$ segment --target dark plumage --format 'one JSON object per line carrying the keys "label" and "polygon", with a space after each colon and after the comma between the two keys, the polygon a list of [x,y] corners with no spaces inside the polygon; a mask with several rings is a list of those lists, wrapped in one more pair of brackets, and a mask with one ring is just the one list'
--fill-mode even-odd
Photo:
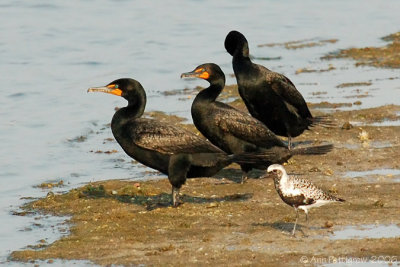
{"label": "dark plumage", "polygon": [[[264,155],[264,162],[255,164],[241,164],[241,167],[245,174],[253,168],[264,169],[269,165],[273,163],[282,163],[288,160],[292,155],[299,154],[322,154],[326,153],[332,149],[331,145],[299,149],[295,149],[290,151],[282,141],[261,122],[248,114],[232,107],[224,103],[216,101],[216,99],[223,89],[225,85],[225,75],[217,64],[207,63],[196,67],[194,71],[182,74],[181,77],[194,77],[207,80],[211,85],[199,93],[194,100],[192,105],[191,112],[194,124],[200,132],[214,144],[220,148],[228,154],[249,152]],[[242,183],[245,177],[243,175]]]}
{"label": "dark plumage", "polygon": [[251,115],[263,122],[271,131],[278,135],[288,137],[288,147],[291,148],[291,138],[300,135],[307,129],[316,124],[328,127],[334,125],[327,116],[314,117],[312,116],[303,97],[292,82],[288,78],[281,74],[272,71],[260,65],[252,63],[249,54],[248,43],[244,35],[237,31],[231,31],[227,36],[225,40],[225,47],[229,54],[233,56],[232,63],[237,82],[240,95],[244,101]]}
{"label": "dark plumage", "polygon": [[174,206],[178,205],[179,190],[186,180],[186,178],[212,176],[224,167],[233,162],[237,162],[257,160],[257,158],[251,158],[251,155],[228,155],[203,138],[198,136],[193,133],[174,125],[151,119],[142,118],[146,103],[146,94],[141,84],[137,81],[132,79],[125,78],[116,80],[103,87],[96,87],[88,89],[88,92],[102,92],[121,96],[128,101],[128,106],[120,109],[115,113],[112,119],[111,126],[114,137],[126,153],[131,157],[145,165],[155,169],[167,175],[172,187],[172,197]]}
{"label": "dark plumage", "polygon": [[274,180],[275,188],[282,200],[287,204],[291,206],[295,209],[296,213],[296,219],[292,233],[294,236],[299,215],[298,214],[298,209],[304,210],[306,216],[306,220],[308,223],[308,210],[312,208],[321,206],[329,203],[336,202],[343,202],[346,200],[333,196],[317,187],[309,181],[292,176],[287,175],[286,171],[282,165],[274,164],[268,167],[267,172],[274,174]]}

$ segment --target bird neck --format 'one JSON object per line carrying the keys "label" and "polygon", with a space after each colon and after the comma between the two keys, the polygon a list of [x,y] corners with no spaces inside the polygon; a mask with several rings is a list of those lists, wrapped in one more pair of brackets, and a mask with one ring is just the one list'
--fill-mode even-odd
{"label": "bird neck", "polygon": [[194,104],[200,102],[214,102],[219,95],[223,89],[225,85],[225,80],[224,78],[220,78],[220,79],[213,81],[209,87],[201,91],[196,97],[193,103]]}
{"label": "bird neck", "polygon": [[249,56],[242,53],[237,53],[239,52],[235,53],[232,59],[232,63],[235,75],[236,75],[236,78],[241,78],[239,77],[240,75],[238,74],[243,74],[247,73],[251,68],[252,70],[253,64]]}
{"label": "bird neck", "polygon": [[287,189],[292,187],[292,185],[289,180],[289,176],[287,174],[283,174],[281,178],[280,179],[279,184],[280,182],[281,187]]}
{"label": "bird neck", "polygon": [[243,42],[240,44],[238,44],[233,55],[233,57],[241,57],[250,59],[249,58],[249,49],[248,44],[247,42]]}
{"label": "bird neck", "polygon": [[139,118],[143,115],[146,103],[146,96],[143,94],[138,94],[134,96],[133,96],[128,99],[128,105],[125,107],[119,109],[114,115],[112,121],[112,128],[113,128],[124,125],[127,121],[134,119]]}

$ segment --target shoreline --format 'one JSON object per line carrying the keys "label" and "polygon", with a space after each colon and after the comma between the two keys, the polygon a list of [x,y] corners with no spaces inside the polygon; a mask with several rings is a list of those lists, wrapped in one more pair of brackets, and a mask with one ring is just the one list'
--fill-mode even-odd
{"label": "shoreline", "polygon": [[[376,262],[382,259],[394,264],[399,262],[400,225],[398,218],[400,179],[400,163],[393,159],[400,159],[400,105],[387,105],[359,110],[363,95],[357,94],[356,99],[349,99],[349,103],[330,103],[326,101],[309,105],[314,115],[321,115],[329,109],[329,115],[336,120],[338,127],[330,129],[316,127],[293,140],[295,144],[328,142],[334,144],[334,150],[326,155],[318,156],[294,156],[285,167],[288,172],[302,175],[324,189],[346,200],[346,203],[323,206],[310,212],[310,229],[306,227],[304,213],[300,214],[297,237],[289,236],[296,216],[294,210],[282,202],[274,188],[272,180],[256,178],[263,175],[262,171],[251,172],[249,180],[244,184],[240,184],[241,173],[237,165],[231,165],[211,178],[188,179],[181,192],[184,203],[177,208],[171,208],[170,185],[165,175],[161,179],[145,181],[110,180],[91,183],[64,193],[52,193],[52,188],[63,184],[44,184],[39,187],[50,189],[47,196],[27,203],[17,215],[43,214],[68,217],[69,234],[48,245],[45,240],[11,253],[10,260],[35,263],[41,260],[50,261],[54,259],[71,260],[87,260],[100,265],[164,265],[168,266],[205,265],[222,265],[229,261],[234,266],[271,264],[284,266],[311,265],[364,260]],[[354,58],[356,67],[364,65],[393,68],[400,67],[399,36],[397,32],[384,39],[391,43],[381,48],[350,48],[328,56],[323,59],[342,58]],[[237,108],[246,109],[238,98],[236,86],[227,86],[220,98]],[[145,115],[180,124],[185,121],[177,116],[170,116],[160,112],[150,112]],[[387,236],[374,236],[367,231],[384,228]],[[367,84],[354,82],[337,86],[358,88]],[[197,89],[174,93],[190,97]],[[321,71],[304,68],[298,73]],[[197,131],[193,125],[182,124],[187,129]],[[350,233],[357,233],[365,238],[345,234],[350,228]],[[342,106],[355,110],[336,110]],[[302,230],[308,237],[302,236]]]}
{"label": "shoreline", "polygon": [[[398,174],[364,176],[361,172],[383,169],[396,170],[400,169],[399,163],[387,158],[400,158],[400,126],[369,126],[341,128],[346,122],[354,123],[355,119],[362,123],[394,119],[400,111],[400,106],[390,105],[371,109],[336,112],[332,114],[339,125],[334,129],[316,128],[295,139],[295,143],[312,141],[316,144],[323,140],[334,144],[335,150],[323,156],[294,156],[285,167],[289,173],[302,174],[319,186],[346,200],[346,203],[329,205],[310,211],[310,230],[306,227],[304,214],[300,214],[299,231],[296,238],[290,236],[295,216],[294,210],[282,202],[274,189],[272,180],[253,178],[264,174],[260,171],[250,173],[251,177],[244,185],[240,184],[241,171],[235,165],[231,165],[212,178],[202,178],[188,179],[181,192],[184,203],[177,208],[171,208],[170,185],[167,178],[144,182],[112,180],[92,183],[63,194],[50,194],[46,197],[29,203],[24,207],[24,211],[70,217],[70,234],[50,244],[44,244],[38,249],[25,249],[11,253],[12,260],[27,261],[54,259],[88,260],[101,265],[117,264],[172,265],[182,266],[187,263],[203,265],[208,264],[221,265],[225,262],[234,262],[236,266],[250,264],[271,264],[296,265],[304,256],[310,261],[313,257],[324,259],[334,255],[341,257],[372,257],[378,255],[396,256],[399,237],[395,232],[392,238],[358,238],[331,239],[338,233],[352,226],[364,227],[371,225],[381,226],[388,225],[400,230],[398,215],[399,200],[397,196],[400,187]],[[346,173],[361,171],[360,177],[344,178]],[[362,137],[362,131],[367,133],[367,138]],[[302,231],[310,237],[302,237]]]}

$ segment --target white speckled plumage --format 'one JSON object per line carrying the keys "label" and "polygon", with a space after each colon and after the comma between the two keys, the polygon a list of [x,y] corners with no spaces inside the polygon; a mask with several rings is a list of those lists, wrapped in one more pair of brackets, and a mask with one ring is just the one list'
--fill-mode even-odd
{"label": "white speckled plumage", "polygon": [[343,202],[344,200],[340,198],[333,196],[319,188],[310,182],[304,179],[299,178],[295,176],[289,176],[283,166],[278,164],[273,164],[268,167],[267,171],[275,173],[274,180],[275,187],[279,195],[284,202],[294,208],[296,212],[296,220],[292,234],[294,235],[297,223],[298,217],[298,209],[301,209],[305,212],[307,221],[308,221],[308,212],[311,208],[318,207],[329,203],[336,202]]}

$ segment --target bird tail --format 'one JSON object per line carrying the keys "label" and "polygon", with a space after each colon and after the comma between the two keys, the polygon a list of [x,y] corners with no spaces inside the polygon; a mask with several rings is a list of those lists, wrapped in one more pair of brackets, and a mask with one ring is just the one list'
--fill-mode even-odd
{"label": "bird tail", "polygon": [[277,160],[277,156],[276,152],[270,151],[264,151],[262,152],[246,152],[238,154],[234,154],[230,155],[229,156],[233,162],[240,164],[245,164],[264,165],[268,165],[272,162],[276,162]]}
{"label": "bird tail", "polygon": [[344,202],[347,201],[341,198],[335,197],[335,200],[339,202]]}
{"label": "bird tail", "polygon": [[333,145],[331,144],[326,144],[328,145],[313,146],[309,147],[295,148],[292,150],[291,151],[292,155],[320,155],[325,154],[329,152],[333,149]]}
{"label": "bird tail", "polygon": [[321,126],[325,128],[333,128],[337,126],[336,122],[332,120],[332,117],[327,115],[323,115],[321,116],[317,116],[310,119],[310,125],[311,127],[316,126],[316,125]]}
{"label": "bird tail", "polygon": [[278,152],[273,149],[259,152],[247,152],[236,154],[229,155],[230,161],[240,164],[251,164],[263,166],[267,165],[274,163],[282,163],[289,159],[292,155],[320,155],[325,154],[329,152],[333,149],[333,144],[326,144],[328,145],[312,146],[310,147],[296,148],[292,150],[287,150],[288,152],[283,154]]}

